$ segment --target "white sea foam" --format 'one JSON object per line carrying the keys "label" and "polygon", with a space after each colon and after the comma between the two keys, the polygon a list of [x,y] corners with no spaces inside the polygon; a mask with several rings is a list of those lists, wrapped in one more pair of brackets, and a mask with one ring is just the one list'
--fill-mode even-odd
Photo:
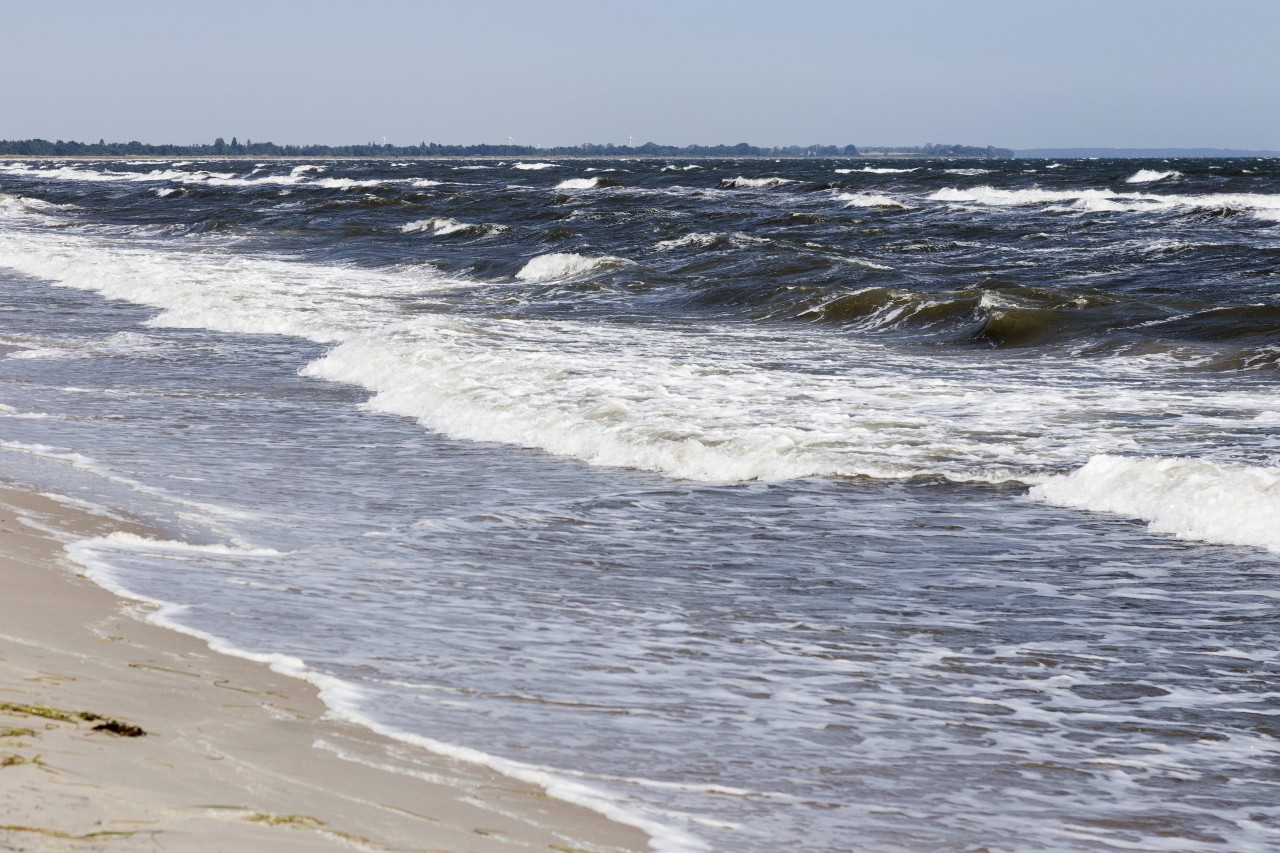
{"label": "white sea foam", "polygon": [[298,177],[310,173],[319,173],[325,171],[325,168],[317,165],[309,164],[303,164],[294,167],[289,174],[293,177]]}
{"label": "white sea foam", "polygon": [[449,218],[431,218],[407,223],[401,227],[401,233],[426,232],[430,231],[436,235],[445,235],[465,231],[477,229],[481,227]]}
{"label": "white sea foam", "polygon": [[348,178],[322,178],[308,182],[307,185],[330,189],[353,189],[378,187],[393,182],[371,179],[363,180]]}
{"label": "white sea foam", "polygon": [[560,164],[544,162],[527,163],[521,162],[516,162],[511,168],[519,170],[541,170],[553,168],[558,168]]}
{"label": "white sea foam", "polygon": [[908,205],[887,195],[868,193],[841,193],[835,196],[836,200],[845,202],[847,207],[889,207],[904,208]]}
{"label": "white sea foam", "polygon": [[1119,193],[1111,190],[1090,188],[1057,190],[1034,188],[1011,190],[982,186],[970,188],[943,188],[928,196],[928,200],[955,203],[972,203],[990,206],[1054,205],[1065,211],[1123,212],[1130,211],[1203,210],[1207,211],[1230,210],[1246,211],[1259,218],[1280,221],[1280,194],[1237,193],[1233,194],[1179,194]]}
{"label": "white sea foam", "polygon": [[1148,197],[1133,195],[1123,196],[1110,190],[1099,189],[1048,190],[1039,188],[1017,189],[1004,189],[988,186],[967,188],[943,188],[930,195],[928,200],[948,202],[968,202],[994,206],[1018,206],[1023,205],[1065,203],[1094,200],[1108,201],[1119,198],[1145,201]]}
{"label": "white sea foam", "polygon": [[0,193],[0,216],[33,219],[48,219],[50,215],[61,209],[70,209],[73,205],[59,205],[39,199]]}
{"label": "white sea foam", "polygon": [[872,174],[893,174],[910,173],[918,170],[919,167],[906,168],[884,167],[875,167],[867,166],[857,171]]}
{"label": "white sea foam", "polygon": [[339,340],[347,331],[375,321],[386,310],[386,298],[458,286],[427,265],[420,265],[393,278],[371,271],[332,265],[314,265],[230,255],[202,255],[191,252],[154,250],[55,234],[14,234],[0,231],[0,262],[33,276],[162,310],[152,324],[209,329],[235,333],[292,335],[322,342]]}
{"label": "white sea foam", "polygon": [[1148,521],[1152,530],[1182,538],[1225,544],[1261,547],[1280,552],[1280,469],[1224,464],[1193,458],[1161,458],[1102,455],[1093,457],[1085,466],[1068,474],[1051,477],[1032,488],[1032,496],[1055,505],[1117,514]]}
{"label": "white sea foam", "polygon": [[948,174],[952,174],[966,176],[974,176],[986,174],[990,174],[993,170],[977,168],[966,168],[964,169],[948,169],[944,171]]}
{"label": "white sea foam", "polygon": [[[583,322],[520,321],[430,315],[405,319],[399,303],[406,296],[475,284],[450,280],[429,268],[373,271],[252,257],[125,247],[100,238],[30,228],[17,234],[0,231],[0,263],[23,273],[154,307],[163,312],[151,322],[240,333],[281,333],[339,345],[303,370],[305,375],[358,385],[372,392],[369,408],[419,419],[430,428],[460,438],[524,445],[600,465],[650,470],[679,478],[719,482],[839,475],[885,478],[940,476],[960,481],[1039,481],[1092,455],[1154,453],[1195,455],[1199,432],[1186,429],[1186,423],[1208,423],[1229,433],[1236,421],[1256,430],[1256,418],[1276,408],[1268,389],[1217,391],[1212,385],[1154,386],[1144,365],[1037,361],[1033,375],[1022,363],[1003,365],[952,358],[946,364],[916,354],[899,356],[869,341],[822,338],[813,365],[842,364],[841,372],[810,366],[801,348],[794,364],[756,355],[757,333],[748,327],[699,327],[695,335],[677,329],[620,329]],[[520,281],[557,281],[627,262],[619,258],[557,253],[532,258],[519,273]],[[912,309],[910,301],[888,300],[876,323],[885,326]],[[1181,413],[1177,419],[1142,421],[1151,412]],[[1026,429],[1030,415],[1043,429]]]}
{"label": "white sea foam", "polygon": [[563,181],[556,185],[555,189],[560,190],[578,190],[591,189],[600,186],[600,178],[576,178]]}
{"label": "white sea foam", "polygon": [[656,250],[663,251],[689,246],[707,247],[722,239],[723,235],[716,233],[699,233],[695,232],[674,239],[657,242],[654,247]]}
{"label": "white sea foam", "polygon": [[1168,179],[1182,177],[1182,173],[1177,171],[1158,171],[1142,169],[1125,179],[1126,183],[1148,183],[1166,180]]}
{"label": "white sea foam", "polygon": [[288,175],[267,175],[256,177],[241,177],[233,173],[210,172],[202,170],[191,172],[172,169],[158,169],[147,172],[127,172],[90,169],[80,166],[54,166],[46,168],[34,168],[22,163],[0,164],[0,174],[9,174],[53,180],[96,182],[171,182],[190,185],[196,184],[210,186],[243,187],[281,185],[337,189],[365,188],[406,182],[405,179],[387,180],[360,180],[348,178],[307,178],[316,167],[297,167]]}
{"label": "white sea foam", "polygon": [[599,269],[617,266],[626,263],[623,259],[611,256],[588,256],[575,253],[550,253],[532,258],[516,274],[516,278],[525,281],[554,281],[578,277]]}
{"label": "white sea foam", "polygon": [[779,177],[767,177],[749,178],[740,176],[735,178],[722,180],[722,185],[727,187],[744,188],[756,188],[773,187],[792,182],[791,180]]}

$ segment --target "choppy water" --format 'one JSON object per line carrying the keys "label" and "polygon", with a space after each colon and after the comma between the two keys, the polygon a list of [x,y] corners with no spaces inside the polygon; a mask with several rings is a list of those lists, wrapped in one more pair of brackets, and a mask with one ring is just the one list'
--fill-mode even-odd
{"label": "choppy water", "polygon": [[313,675],[336,710],[443,751],[465,751],[648,826],[667,850],[1268,850],[1280,845],[1277,619],[1280,605],[1280,163],[1249,161],[770,162],[0,163],[0,441],[5,472],[94,505],[132,508],[172,531],[167,544],[115,537],[76,550],[101,582],[173,605],[166,619]]}

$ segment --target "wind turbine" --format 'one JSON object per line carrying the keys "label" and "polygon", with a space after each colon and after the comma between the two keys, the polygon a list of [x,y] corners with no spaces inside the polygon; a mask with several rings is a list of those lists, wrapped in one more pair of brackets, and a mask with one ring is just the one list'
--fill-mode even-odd
{"label": "wind turbine", "polygon": [[628,148],[633,147],[633,144],[634,136],[630,135],[628,137]]}

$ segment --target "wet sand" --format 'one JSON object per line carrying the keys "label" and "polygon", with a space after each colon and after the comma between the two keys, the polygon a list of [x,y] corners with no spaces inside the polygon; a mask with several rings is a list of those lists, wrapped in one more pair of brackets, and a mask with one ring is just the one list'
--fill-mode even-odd
{"label": "wet sand", "polygon": [[317,850],[332,849],[490,851],[631,851],[648,849],[646,834],[483,767],[438,757],[329,716],[313,685],[274,672],[264,665],[212,652],[201,640],[144,622],[148,606],[124,600],[84,579],[62,549],[65,542],[121,529],[121,522],[81,512],[29,491],[0,484],[0,837],[0,850]]}

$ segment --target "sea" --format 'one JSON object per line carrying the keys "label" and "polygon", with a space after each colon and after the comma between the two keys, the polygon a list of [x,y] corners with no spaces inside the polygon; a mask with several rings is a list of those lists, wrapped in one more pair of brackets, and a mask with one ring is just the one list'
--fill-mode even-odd
{"label": "sea", "polygon": [[1277,851],[1280,839],[1280,160],[563,159],[522,160],[0,161],[0,472],[92,512],[147,520],[156,536],[116,533],[69,546],[84,571],[111,590],[155,605],[154,619],[316,683],[333,713],[395,737],[407,756],[436,753],[485,764],[650,831],[655,851]]}

